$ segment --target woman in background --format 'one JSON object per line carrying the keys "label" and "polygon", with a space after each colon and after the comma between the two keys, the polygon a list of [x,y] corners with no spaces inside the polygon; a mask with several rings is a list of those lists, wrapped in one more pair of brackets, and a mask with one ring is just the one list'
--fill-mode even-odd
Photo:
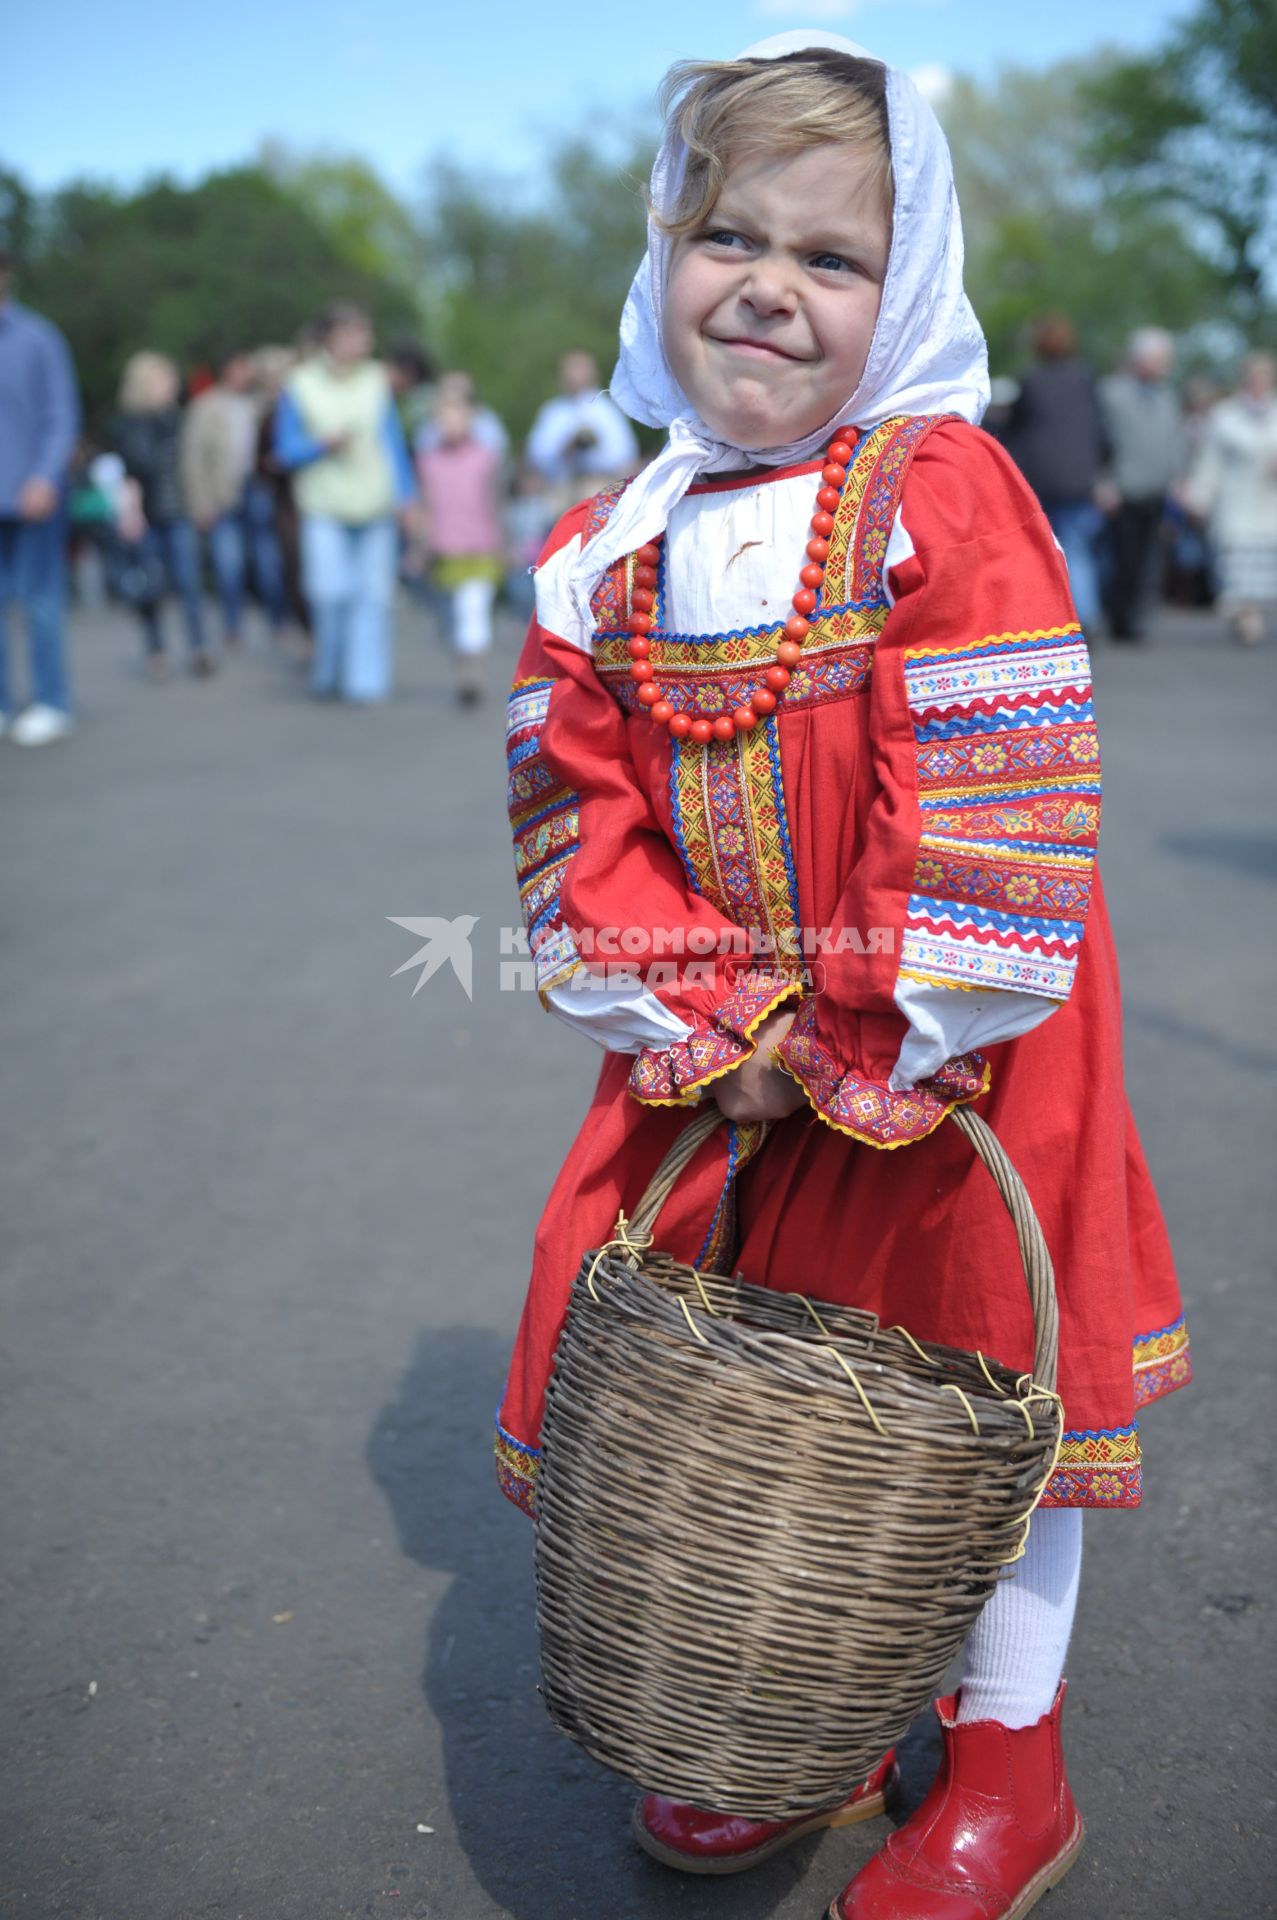
{"label": "woman in background", "polygon": [[1206,519],[1218,573],[1222,610],[1240,644],[1257,645],[1264,637],[1267,617],[1277,606],[1277,360],[1268,352],[1252,352],[1243,363],[1238,389],[1209,414],[1185,490],[1189,510]]}
{"label": "woman in background", "polygon": [[411,508],[417,489],[386,369],[372,358],[373,328],[364,310],[344,302],[329,310],[320,325],[320,351],[296,367],[285,383],[275,414],[275,456],[291,473],[301,523],[302,582],[313,622],[312,694],[362,703],[386,701],[392,686],[392,619],[398,556],[397,519]]}
{"label": "woman in background", "polygon": [[112,433],[113,445],[123,461],[128,482],[122,492],[118,528],[120,539],[139,564],[133,576],[145,583],[133,597],[142,619],[148,669],[155,680],[166,678],[167,660],[159,610],[166,590],[176,591],[182,606],[193,673],[204,678],[215,670],[206,642],[201,593],[199,536],[187,512],[180,471],[181,406],[179,369],[165,355],[143,350],[129,358],[121,380],[119,410]]}

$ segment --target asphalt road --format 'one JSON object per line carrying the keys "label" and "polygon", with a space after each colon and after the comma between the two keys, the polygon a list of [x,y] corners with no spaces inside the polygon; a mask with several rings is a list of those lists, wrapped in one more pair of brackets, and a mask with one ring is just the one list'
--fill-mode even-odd
{"label": "asphalt road", "polygon": [[[504,823],[501,701],[456,711],[437,642],[403,609],[399,699],[377,713],[309,704],[287,665],[252,647],[209,683],[143,684],[130,621],[101,611],[74,620],[81,726],[73,742],[35,753],[0,744],[0,1064],[3,1737],[0,1911],[5,1920],[648,1920],[812,1920],[880,1839],[875,1826],[808,1843],[740,1882],[683,1881],[636,1854],[626,1832],[631,1793],[554,1734],[537,1699],[529,1525],[494,1492],[489,1441],[539,1207],[585,1104],[596,1058],[521,992],[499,992],[499,930],[517,911]],[[1089,1833],[1082,1863],[1041,1910],[1053,1920],[1249,1920],[1274,1906],[1272,1369],[1277,878],[1277,644],[1245,654],[1198,617],[1166,615],[1145,648],[1097,651],[1107,786],[1103,865],[1124,968],[1131,1093],[1180,1259],[1199,1379],[1145,1420],[1146,1505],[1091,1519],[1065,1735]],[[474,1002],[446,971],[413,997],[412,936],[387,917],[477,915]]]}

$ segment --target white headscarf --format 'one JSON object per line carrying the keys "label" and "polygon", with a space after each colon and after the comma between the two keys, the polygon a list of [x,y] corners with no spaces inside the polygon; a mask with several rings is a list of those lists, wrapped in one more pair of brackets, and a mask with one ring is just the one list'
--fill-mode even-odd
{"label": "white headscarf", "polygon": [[[780,466],[809,459],[827,443],[831,429],[844,420],[866,430],[897,414],[955,413],[978,423],[989,400],[986,344],[962,285],[963,240],[947,142],[934,114],[906,72],[888,66],[886,94],[894,185],[893,235],[879,315],[859,386],[816,433],[781,448],[742,448],[717,440],[676,382],[664,352],[661,320],[671,241],[653,216],[648,221],[648,249],[634,279],[620,323],[621,352],[609,391],[630,417],[668,430],[668,445],[628,487],[604,527],[588,542],[572,572],[571,595],[588,631],[593,626],[589,600],[610,565],[665,530],[671,511],[698,475],[762,464]],[[740,59],[773,58],[822,48],[874,60],[865,48],[839,35],[800,31],[776,35],[746,48]],[[685,144],[670,132],[657,155],[650,184],[652,212],[667,212],[676,198],[686,159]]]}

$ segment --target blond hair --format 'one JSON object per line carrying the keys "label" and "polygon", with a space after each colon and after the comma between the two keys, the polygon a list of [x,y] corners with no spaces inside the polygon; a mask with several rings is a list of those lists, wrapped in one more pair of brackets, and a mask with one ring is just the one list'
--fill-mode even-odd
{"label": "blond hair", "polygon": [[143,414],[158,411],[175,401],[180,391],[180,376],[176,364],[166,356],[156,352],[144,350],[133,354],[126,363],[121,379],[118,404],[121,412],[127,414]]}
{"label": "blond hair", "polygon": [[676,236],[692,232],[713,209],[730,168],[741,162],[768,156],[791,156],[814,145],[835,144],[860,148],[874,158],[885,210],[890,214],[893,198],[885,68],[876,62],[823,48],[772,59],[677,63],[667,75],[661,91],[661,104],[668,132],[683,141],[688,159],[674,205],[658,218],[665,231]]}

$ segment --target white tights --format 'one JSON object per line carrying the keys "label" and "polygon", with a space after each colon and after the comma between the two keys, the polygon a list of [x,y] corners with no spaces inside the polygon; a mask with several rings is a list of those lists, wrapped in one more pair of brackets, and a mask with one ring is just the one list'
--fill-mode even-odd
{"label": "white tights", "polygon": [[1082,1512],[1073,1508],[1051,1508],[1034,1513],[1026,1551],[1013,1576],[1000,1582],[984,1607],[966,1643],[957,1721],[993,1720],[1014,1729],[1031,1725],[1050,1711],[1061,1679],[1077,1602],[1082,1550]]}
{"label": "white tights", "polygon": [[452,590],[452,607],[453,643],[457,654],[472,656],[488,651],[492,643],[493,609],[496,587],[490,579],[476,578],[464,582]]}

